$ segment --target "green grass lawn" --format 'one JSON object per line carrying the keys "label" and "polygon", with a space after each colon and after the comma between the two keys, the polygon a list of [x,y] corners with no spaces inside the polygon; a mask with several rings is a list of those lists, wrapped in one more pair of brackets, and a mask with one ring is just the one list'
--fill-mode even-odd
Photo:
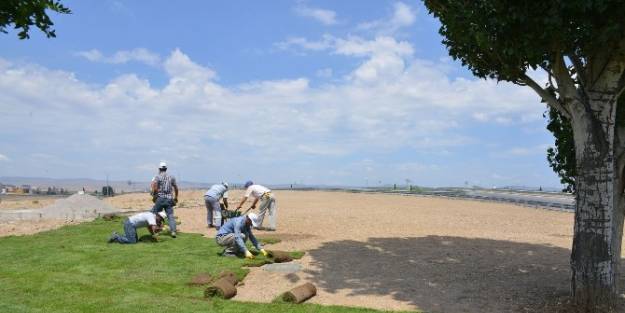
{"label": "green grass lawn", "polygon": [[[222,250],[214,241],[197,234],[181,234],[175,239],[163,235],[159,243],[141,243],[133,245],[107,244],[107,240],[113,230],[122,232],[122,220],[106,221],[99,220],[29,236],[9,237],[0,238],[0,312],[219,312],[376,312],[380,311],[333,306],[247,303],[217,299],[209,300],[203,299],[203,287],[192,287],[185,285],[194,274],[202,272],[217,274],[224,270],[234,271],[241,279],[248,273],[242,266],[250,261],[241,259],[220,257],[218,253]],[[139,231],[139,236],[147,234],[147,229]],[[259,263],[264,261],[261,256],[255,262]]]}

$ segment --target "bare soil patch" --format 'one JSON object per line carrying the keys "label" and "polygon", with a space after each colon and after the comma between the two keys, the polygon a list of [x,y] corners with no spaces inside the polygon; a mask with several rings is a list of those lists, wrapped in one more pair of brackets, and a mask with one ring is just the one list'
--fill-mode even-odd
{"label": "bare soil patch", "polygon": [[36,209],[45,207],[54,203],[58,199],[66,197],[67,196],[62,196],[32,195],[2,195],[0,198],[0,210],[25,209]]}
{"label": "bare soil patch", "polygon": [[[278,215],[278,228],[276,232],[256,232],[263,235],[283,239],[269,249],[307,251],[306,255],[298,262],[305,270],[295,273],[272,272],[253,267],[234,299],[245,301],[271,302],[280,293],[309,281],[318,287],[318,294],[309,302],[398,310],[419,309],[432,312],[547,312],[550,305],[559,301],[569,293],[569,259],[573,214],[521,207],[509,204],[390,195],[317,192],[277,191]],[[180,230],[203,233],[212,240],[215,230],[206,228],[206,215],[201,191],[184,193],[181,198],[186,208],[175,211],[181,221]],[[231,203],[236,203],[241,192],[234,192]]]}
{"label": "bare soil patch", "polygon": [[0,222],[0,237],[15,235],[14,236],[24,235],[28,235],[50,230],[58,228],[67,225],[77,224],[78,222],[69,221],[63,220],[46,220],[42,221],[22,221]]}

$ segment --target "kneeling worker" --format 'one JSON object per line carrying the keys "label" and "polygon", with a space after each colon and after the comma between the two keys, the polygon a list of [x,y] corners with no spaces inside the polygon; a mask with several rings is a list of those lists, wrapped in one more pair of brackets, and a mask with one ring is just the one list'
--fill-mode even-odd
{"label": "kneeling worker", "polygon": [[143,212],[131,216],[124,221],[124,236],[120,235],[115,231],[109,239],[109,243],[116,242],[123,244],[134,244],[138,242],[137,228],[143,227],[147,227],[152,237],[162,230],[162,225],[166,216],[166,212],[160,212],[156,214],[149,212]]}
{"label": "kneeling worker", "polygon": [[233,218],[228,220],[219,230],[216,236],[216,240],[217,244],[225,248],[222,256],[232,256],[243,255],[247,258],[252,259],[254,258],[253,254],[248,250],[245,244],[248,237],[256,249],[265,256],[267,256],[267,252],[262,247],[252,232],[252,226],[258,227],[259,218],[256,214],[250,213],[247,215]]}

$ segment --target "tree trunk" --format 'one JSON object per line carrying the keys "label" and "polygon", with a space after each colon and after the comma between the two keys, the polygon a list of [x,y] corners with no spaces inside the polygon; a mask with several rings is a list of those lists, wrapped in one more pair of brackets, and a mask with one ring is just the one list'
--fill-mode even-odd
{"label": "tree trunk", "polygon": [[581,312],[610,312],[616,303],[618,292],[617,285],[623,227],[623,205],[621,200],[623,188],[622,164],[615,152],[615,123],[616,105],[614,97],[599,93],[590,93],[587,103],[578,105],[571,111],[575,142],[578,174],[576,181],[576,209],[571,264],[572,271],[571,288],[575,303]]}

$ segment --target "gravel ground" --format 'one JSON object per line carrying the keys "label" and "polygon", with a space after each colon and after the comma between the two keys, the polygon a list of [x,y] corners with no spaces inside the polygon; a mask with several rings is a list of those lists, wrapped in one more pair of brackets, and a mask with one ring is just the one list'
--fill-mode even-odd
{"label": "gravel ground", "polygon": [[[272,245],[269,249],[306,251],[306,255],[298,261],[303,267],[302,271],[294,274],[272,273],[259,268],[252,268],[234,300],[269,302],[282,292],[304,282],[310,282],[318,286],[318,295],[309,302],[394,310],[419,309],[431,312],[555,312],[554,306],[565,298],[569,289],[569,258],[572,235],[573,214],[521,207],[509,204],[392,195],[319,192],[277,191],[278,227],[276,232],[255,232],[259,235],[281,238],[282,242]],[[202,233],[212,240],[216,231],[205,227],[206,212],[201,191],[184,191],[180,197],[180,204],[175,213],[181,220],[180,231]],[[148,194],[129,194],[106,200],[116,207],[137,210],[152,207]],[[242,192],[233,191],[231,204],[235,205]]]}

